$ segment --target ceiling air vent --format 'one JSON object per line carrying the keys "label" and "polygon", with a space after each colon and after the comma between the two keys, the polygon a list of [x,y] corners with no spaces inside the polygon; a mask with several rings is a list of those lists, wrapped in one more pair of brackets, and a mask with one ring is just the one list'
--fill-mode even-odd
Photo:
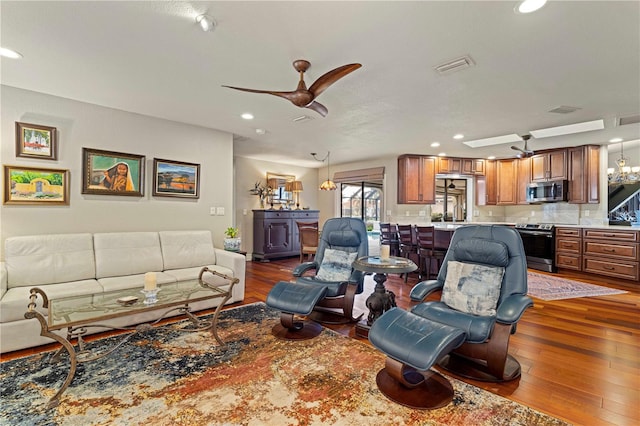
{"label": "ceiling air vent", "polygon": [[618,126],[640,123],[640,114],[635,114],[637,115],[634,115],[623,117],[618,118]]}
{"label": "ceiling air vent", "polygon": [[468,55],[464,56],[440,65],[434,68],[440,75],[445,75],[468,68],[474,66],[475,64],[474,60]]}
{"label": "ceiling air vent", "polygon": [[572,113],[580,109],[582,109],[581,108],[569,106],[560,106],[547,111],[551,113],[566,114]]}

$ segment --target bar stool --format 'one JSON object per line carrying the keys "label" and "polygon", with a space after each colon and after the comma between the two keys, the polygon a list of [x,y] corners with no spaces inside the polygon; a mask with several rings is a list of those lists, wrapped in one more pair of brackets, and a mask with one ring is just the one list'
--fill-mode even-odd
{"label": "bar stool", "polygon": [[419,268],[419,279],[421,280],[425,278],[425,271],[427,280],[432,279],[432,260],[436,260],[436,270],[434,278],[436,278],[444,259],[446,251],[435,249],[435,226],[416,226],[416,236],[418,248]]}
{"label": "bar stool", "polygon": [[[410,260],[412,256],[418,258],[418,247],[417,245],[414,227],[413,225],[399,225],[398,223],[397,228],[398,239],[399,241],[400,255]],[[408,273],[404,273],[404,282],[407,283]]]}
{"label": "bar stool", "polygon": [[395,224],[387,223],[380,223],[380,245],[390,245],[390,256],[399,256],[399,244],[397,232]]}

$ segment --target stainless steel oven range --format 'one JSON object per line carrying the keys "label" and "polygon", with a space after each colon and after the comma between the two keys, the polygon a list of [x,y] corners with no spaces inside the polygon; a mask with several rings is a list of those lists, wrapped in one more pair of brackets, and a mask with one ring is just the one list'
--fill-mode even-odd
{"label": "stainless steel oven range", "polygon": [[526,256],[528,268],[540,270],[548,272],[558,272],[555,263],[555,228],[553,224],[516,224],[515,227],[522,239]]}

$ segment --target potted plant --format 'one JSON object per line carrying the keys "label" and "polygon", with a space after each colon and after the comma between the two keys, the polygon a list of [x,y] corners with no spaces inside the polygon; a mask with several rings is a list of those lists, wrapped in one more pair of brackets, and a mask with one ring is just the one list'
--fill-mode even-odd
{"label": "potted plant", "polygon": [[234,227],[229,227],[225,230],[224,249],[228,251],[240,251],[241,238],[239,238],[239,232],[238,228]]}

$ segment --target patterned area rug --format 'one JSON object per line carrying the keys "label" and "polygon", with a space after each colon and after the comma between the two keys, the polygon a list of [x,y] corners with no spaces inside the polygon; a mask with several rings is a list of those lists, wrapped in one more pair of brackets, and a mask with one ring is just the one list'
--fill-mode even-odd
{"label": "patterned area rug", "polygon": [[528,295],[544,300],[557,300],[584,297],[610,295],[627,293],[626,291],[570,280],[549,275],[532,272],[528,272]]}
{"label": "patterned area rug", "polygon": [[[271,335],[270,329],[279,319],[279,313],[260,303],[223,311],[218,330],[226,345],[220,348],[207,332],[184,333],[178,330],[190,323],[184,322],[137,336],[105,358],[80,365],[78,373],[56,409],[44,410],[45,403],[65,378],[68,365],[49,365],[50,352],[2,363],[0,373],[1,397],[0,424],[5,425],[268,425],[562,425],[566,423],[473,386],[451,379],[455,389],[454,401],[446,407],[431,411],[412,410],[389,401],[377,389],[375,379],[377,371],[384,366],[384,355],[368,345],[326,329],[315,339],[297,342],[281,341]],[[90,343],[95,349],[103,349],[115,339],[109,338]]]}

